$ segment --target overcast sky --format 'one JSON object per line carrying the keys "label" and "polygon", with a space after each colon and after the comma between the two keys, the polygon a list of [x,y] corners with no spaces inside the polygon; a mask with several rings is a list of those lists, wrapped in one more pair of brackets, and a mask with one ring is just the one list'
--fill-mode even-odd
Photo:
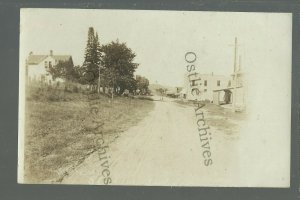
{"label": "overcast sky", "polygon": [[291,14],[259,13],[202,12],[172,11],[145,11],[123,10],[95,10],[73,9],[21,9],[20,65],[24,64],[26,58],[31,50],[36,54],[49,54],[50,49],[56,54],[67,54],[72,55],[75,66],[83,63],[88,30],[92,26],[98,32],[101,45],[117,39],[121,42],[125,42],[137,55],[135,62],[140,64],[136,74],[145,76],[153,83],[157,82],[164,85],[179,86],[183,85],[183,76],[186,71],[185,52],[194,51],[197,55],[196,69],[201,73],[211,73],[223,75],[230,75],[233,70],[234,48],[234,38],[238,37],[239,49],[239,54],[242,58],[242,66],[246,71],[252,68],[258,69],[265,65],[272,65],[271,59],[275,59],[286,51],[286,46],[291,44]]}

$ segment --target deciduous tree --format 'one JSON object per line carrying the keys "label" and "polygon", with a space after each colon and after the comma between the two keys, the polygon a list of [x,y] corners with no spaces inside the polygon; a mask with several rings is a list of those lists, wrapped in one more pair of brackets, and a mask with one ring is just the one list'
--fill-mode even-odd
{"label": "deciduous tree", "polygon": [[134,78],[134,73],[138,66],[138,64],[133,62],[136,55],[130,48],[129,49],[125,43],[121,43],[117,40],[116,42],[112,42],[106,45],[102,46],[103,56],[102,60],[102,64],[104,68],[104,80],[108,85],[108,87],[111,87],[115,93],[119,95],[123,93],[125,89],[132,91],[136,88],[136,82]]}
{"label": "deciduous tree", "polygon": [[60,78],[64,79],[68,81],[74,81],[75,77],[75,74],[73,62],[71,58],[69,60],[65,61],[59,61],[56,65],[48,67],[48,72],[51,74],[53,79]]}
{"label": "deciduous tree", "polygon": [[137,89],[139,89],[140,90],[142,94],[144,94],[148,93],[149,80],[146,78],[142,76],[137,75],[136,78],[137,85]]}

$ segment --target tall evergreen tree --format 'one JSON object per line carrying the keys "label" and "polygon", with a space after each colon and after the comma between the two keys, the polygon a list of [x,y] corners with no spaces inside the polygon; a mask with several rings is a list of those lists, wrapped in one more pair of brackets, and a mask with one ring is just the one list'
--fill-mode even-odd
{"label": "tall evergreen tree", "polygon": [[96,55],[95,57],[98,68],[98,88],[97,86],[98,93],[100,93],[101,77],[101,72],[103,72],[103,67],[101,67],[101,48],[99,40],[98,34],[96,31],[95,40]]}
{"label": "tall evergreen tree", "polygon": [[88,31],[88,36],[87,45],[85,51],[85,55],[84,60],[83,67],[86,73],[86,77],[85,80],[93,89],[97,85],[98,85],[100,65],[101,59],[100,43],[99,42],[98,34],[96,33],[95,32],[93,27],[90,27]]}
{"label": "tall evergreen tree", "polygon": [[101,63],[100,64],[101,60],[101,48],[99,40],[98,34],[96,31],[95,37],[95,41],[94,43],[95,47],[94,47],[96,50],[96,54],[95,58],[96,56],[95,60],[96,58],[96,62],[99,66]]}
{"label": "tall evergreen tree", "polygon": [[86,47],[85,51],[85,55],[84,59],[85,57],[84,63],[83,63],[85,67],[89,67],[89,65],[93,63],[93,59],[94,43],[95,38],[94,33],[94,28],[92,27],[90,27],[88,31],[88,38]]}

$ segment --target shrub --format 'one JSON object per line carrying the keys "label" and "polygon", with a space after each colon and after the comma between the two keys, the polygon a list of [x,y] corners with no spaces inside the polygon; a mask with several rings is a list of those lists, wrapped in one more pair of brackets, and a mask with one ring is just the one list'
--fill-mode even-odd
{"label": "shrub", "polygon": [[79,88],[75,85],[73,87],[73,92],[78,93],[79,92]]}
{"label": "shrub", "polygon": [[142,100],[148,100],[153,101],[153,99],[151,97],[147,96],[136,96],[135,98]]}

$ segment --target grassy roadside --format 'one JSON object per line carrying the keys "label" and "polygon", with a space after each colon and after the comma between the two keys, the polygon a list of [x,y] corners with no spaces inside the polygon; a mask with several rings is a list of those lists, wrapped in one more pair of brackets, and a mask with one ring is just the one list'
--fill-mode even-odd
{"label": "grassy roadside", "polygon": [[[208,125],[215,128],[228,136],[233,135],[239,132],[240,125],[240,121],[241,122],[245,120],[247,116],[246,112],[234,112],[230,109],[207,102],[202,103],[206,105],[200,109],[205,113],[205,120]],[[196,106],[193,101],[185,101],[177,100],[176,103],[183,106],[189,106],[196,107]]]}
{"label": "grassy roadside", "polygon": [[[66,97],[68,101],[39,101],[31,99],[26,102],[25,142],[25,174],[24,178],[26,183],[43,183],[60,182],[65,175],[73,168],[80,163],[90,154],[95,151],[95,139],[100,136],[91,131],[88,127],[92,127],[92,118],[91,118],[89,101],[86,95],[79,93],[72,93]],[[101,128],[106,143],[110,143],[122,132],[135,125],[147,115],[153,108],[154,104],[152,101],[124,98],[115,98],[112,104],[110,97],[100,96],[96,100],[95,106],[99,109],[97,116],[97,120],[104,124]]]}

